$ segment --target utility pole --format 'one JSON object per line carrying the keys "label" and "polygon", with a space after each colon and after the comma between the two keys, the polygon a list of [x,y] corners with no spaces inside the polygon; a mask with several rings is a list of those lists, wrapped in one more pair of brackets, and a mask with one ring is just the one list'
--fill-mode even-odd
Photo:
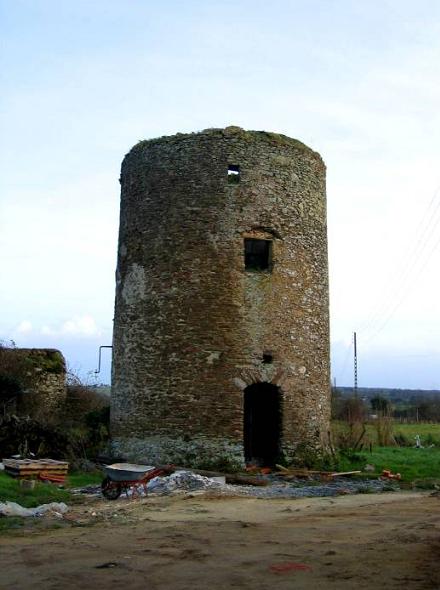
{"label": "utility pole", "polygon": [[357,397],[358,391],[358,372],[357,353],[357,336],[355,331],[354,333],[354,396]]}

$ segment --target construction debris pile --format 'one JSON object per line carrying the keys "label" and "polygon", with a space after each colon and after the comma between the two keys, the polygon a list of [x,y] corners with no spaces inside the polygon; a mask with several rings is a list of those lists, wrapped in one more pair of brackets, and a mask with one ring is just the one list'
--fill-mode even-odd
{"label": "construction debris pile", "polygon": [[[326,497],[362,493],[368,493],[388,491],[393,491],[399,489],[398,487],[379,479],[375,480],[351,481],[341,478],[333,480],[325,483],[311,482],[308,485],[289,482],[279,484],[275,483],[265,488],[258,487],[258,488],[240,486],[234,486],[234,490],[241,494],[259,498],[292,498],[315,497]],[[238,491],[237,487],[242,488]]]}
{"label": "construction debris pile", "polygon": [[238,486],[233,486],[199,474],[184,470],[180,470],[167,477],[157,477],[151,480],[147,485],[147,489],[148,493],[167,494],[177,490],[191,491],[200,490],[235,491]]}
{"label": "construction debris pile", "polygon": [[220,484],[216,486],[210,483],[202,489],[209,490],[217,490],[222,493],[232,493],[238,495],[250,496],[260,498],[286,498],[319,497],[334,496],[348,494],[388,491],[399,488],[392,485],[388,482],[380,479],[370,480],[351,480],[341,477],[330,480],[325,482],[314,479],[306,482],[302,481],[277,481],[273,478],[266,487],[259,486],[225,485]]}
{"label": "construction debris pile", "polygon": [[[347,472],[324,472],[301,469],[287,469],[277,465],[278,471],[274,472],[260,470],[256,477],[246,477],[250,484],[254,478],[252,485],[232,485],[218,480],[222,478],[214,478],[185,470],[180,470],[167,477],[156,477],[147,484],[147,492],[160,495],[181,491],[215,492],[221,495],[231,495],[250,496],[260,498],[290,498],[334,496],[348,494],[390,491],[399,488],[386,478],[370,479],[360,479],[350,477],[360,475],[361,471]],[[226,473],[226,481],[230,480],[230,476]]]}
{"label": "construction debris pile", "polygon": [[[396,491],[400,488],[397,483],[386,478],[368,479],[346,477],[352,473],[341,475],[330,473],[324,475],[319,472],[301,472],[300,476],[295,476],[291,474],[270,473],[256,477],[245,477],[250,482],[255,480],[251,485],[225,483],[225,477],[209,477],[192,471],[181,469],[168,476],[158,476],[146,483],[146,492],[143,486],[133,489],[124,490],[123,494],[129,497],[151,495],[159,496],[183,493],[195,493],[199,494],[208,493],[220,496],[245,496],[259,498],[286,498],[325,497],[361,493],[369,493],[389,491]],[[101,493],[100,486],[88,486],[75,492],[95,495]],[[227,482],[230,475],[226,475]]]}
{"label": "construction debris pile", "polygon": [[0,516],[9,517],[15,516],[22,517],[38,517],[49,514],[60,517],[68,511],[68,506],[64,503],[59,503],[55,502],[47,504],[44,504],[34,508],[26,508],[15,502],[6,501],[5,503],[0,502]]}

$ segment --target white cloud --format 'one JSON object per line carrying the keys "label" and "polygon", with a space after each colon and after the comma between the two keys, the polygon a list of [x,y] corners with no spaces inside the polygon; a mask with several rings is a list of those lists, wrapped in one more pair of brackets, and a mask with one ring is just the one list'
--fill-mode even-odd
{"label": "white cloud", "polygon": [[62,325],[61,332],[65,334],[87,336],[95,336],[100,335],[100,330],[99,330],[93,317],[89,316],[84,316],[71,319],[67,321]]}
{"label": "white cloud", "polygon": [[50,327],[46,325],[43,325],[41,329],[41,334],[44,335],[53,336],[51,335],[56,335],[56,331],[54,330]]}
{"label": "white cloud", "polygon": [[15,332],[21,334],[28,334],[33,331],[32,330],[32,326],[31,322],[27,320],[22,320],[24,321],[21,321],[17,327],[16,326]]}
{"label": "white cloud", "polygon": [[57,329],[45,324],[41,329],[41,334],[51,336],[59,336],[66,335],[70,336],[91,337],[100,336],[102,332],[97,325],[93,317],[88,315],[76,316],[75,317],[65,321]]}

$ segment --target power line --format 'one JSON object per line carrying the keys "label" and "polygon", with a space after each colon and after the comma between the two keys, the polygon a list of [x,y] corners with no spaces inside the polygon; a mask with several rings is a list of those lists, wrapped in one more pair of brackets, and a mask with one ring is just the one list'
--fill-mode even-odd
{"label": "power line", "polygon": [[[424,222],[440,192],[438,188],[434,194],[419,224],[415,233],[416,239],[415,247],[413,249],[405,259],[406,263],[402,268],[396,279],[394,288],[391,292],[391,296],[395,293],[403,290],[414,266],[415,266],[422,255],[426,247],[440,220],[438,214],[440,207],[440,199],[439,199],[432,212],[427,223]],[[370,316],[369,320],[358,328],[358,331],[366,331],[377,322],[381,320],[381,315],[387,315],[388,307],[393,305],[394,297],[388,296],[384,303],[377,305],[375,310]]]}
{"label": "power line", "polygon": [[342,365],[342,369],[339,373],[338,376],[338,380],[341,380],[345,373],[348,365],[349,360],[353,342],[351,341],[348,346],[346,352],[344,360]]}
{"label": "power line", "polygon": [[413,279],[412,289],[411,286],[407,291],[403,293],[401,297],[396,303],[387,316],[380,327],[367,339],[365,340],[365,344],[369,342],[377,336],[384,329],[391,319],[395,313],[402,304],[408,295],[414,287],[414,285],[425,269],[431,258],[434,252],[436,251],[440,244],[440,236],[429,254],[427,259],[425,260],[425,264],[420,268],[418,273]]}
{"label": "power line", "polygon": [[[358,329],[358,331],[365,334],[372,333],[364,342],[368,342],[374,338],[386,325],[409,293],[411,284],[407,283],[412,279],[413,286],[416,280],[411,275],[415,270],[418,278],[423,271],[440,243],[440,238],[435,244],[423,261],[422,258],[440,222],[440,186],[434,193],[432,198],[421,219],[414,234],[416,238],[415,245],[410,254],[406,259],[406,264],[402,268],[394,287],[388,295],[384,302],[376,306],[367,321],[362,324]],[[400,292],[400,296],[396,304],[396,297]]]}
{"label": "power line", "polygon": [[[430,212],[436,200],[440,194],[439,186],[434,193],[414,233],[415,239],[415,245],[413,249],[408,251],[408,256],[405,257],[406,264],[401,268],[400,273],[397,274],[395,284],[394,291],[405,282],[412,268],[425,249],[427,243],[440,221],[439,217],[433,222],[439,212],[440,206],[440,200],[439,198],[430,215]],[[362,326],[358,327],[358,331],[366,331],[369,326],[379,319],[389,304],[389,301],[385,300],[385,303],[379,303],[370,315],[370,317]],[[429,219],[426,223],[426,219],[429,215]]]}

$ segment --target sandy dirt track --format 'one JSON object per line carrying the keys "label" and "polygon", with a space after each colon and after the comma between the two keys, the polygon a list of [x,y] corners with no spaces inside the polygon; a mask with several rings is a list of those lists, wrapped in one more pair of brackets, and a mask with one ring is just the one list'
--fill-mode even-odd
{"label": "sandy dirt track", "polygon": [[[119,500],[112,503],[98,503],[86,508],[77,508],[70,517],[73,523],[62,529],[21,535],[0,536],[0,590],[102,589],[111,588],[152,590],[245,589],[310,589],[341,590],[354,588],[365,589],[440,589],[440,498],[420,493],[392,493],[294,500],[262,500],[247,498],[170,497],[136,501]],[[272,571],[293,564],[305,564],[306,570]],[[95,520],[96,524],[88,526],[87,522]]]}

